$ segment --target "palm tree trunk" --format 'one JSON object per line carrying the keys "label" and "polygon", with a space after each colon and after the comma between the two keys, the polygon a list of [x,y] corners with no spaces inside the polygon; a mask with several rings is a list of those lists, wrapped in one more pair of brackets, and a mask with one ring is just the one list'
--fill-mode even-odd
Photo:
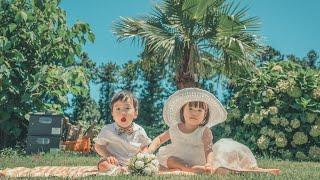
{"label": "palm tree trunk", "polygon": [[190,56],[191,48],[189,47],[185,47],[184,50],[184,54],[179,67],[178,72],[176,75],[176,84],[179,90],[180,89],[192,87],[200,87],[200,83],[198,81],[197,75],[194,73],[190,72],[189,68]]}

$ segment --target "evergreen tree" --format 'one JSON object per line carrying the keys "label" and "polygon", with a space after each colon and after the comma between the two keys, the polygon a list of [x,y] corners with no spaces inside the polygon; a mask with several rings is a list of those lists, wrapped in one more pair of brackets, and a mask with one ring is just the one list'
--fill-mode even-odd
{"label": "evergreen tree", "polygon": [[[73,100],[72,106],[73,108],[72,121],[77,122],[88,122],[90,125],[91,123],[100,121],[100,114],[99,109],[97,104],[90,96],[90,84],[89,87],[89,92],[83,95],[77,95]],[[81,56],[81,62],[77,64],[83,67],[84,67],[86,72],[87,78],[90,82],[97,78],[95,76],[96,67],[96,63],[89,59],[88,55],[84,52]]]}
{"label": "evergreen tree", "polygon": [[310,50],[307,54],[307,58],[308,64],[311,68],[317,68],[317,61],[319,57],[318,53],[314,50]]}
{"label": "evergreen tree", "polygon": [[100,90],[99,107],[101,118],[104,122],[105,123],[111,123],[112,121],[111,110],[109,106],[111,98],[115,91],[117,87],[117,80],[119,76],[119,66],[114,63],[108,62],[110,63],[104,64],[103,64],[98,68],[97,72],[96,83],[100,85]]}
{"label": "evergreen tree", "polygon": [[90,124],[92,124],[94,122],[99,122],[101,117],[100,113],[99,108],[96,102],[88,95],[89,96],[77,96],[74,101],[73,106],[74,106],[73,117],[73,121],[78,122],[87,122]]}
{"label": "evergreen tree", "polygon": [[143,84],[143,88],[141,89],[140,100],[139,120],[140,124],[149,126],[153,125],[158,124],[161,119],[162,109],[161,105],[162,105],[163,94],[164,90],[163,85],[163,81],[165,76],[164,72],[165,64],[161,61],[157,62],[156,58],[152,58],[154,59],[146,60],[144,59],[139,62],[139,70],[140,68]]}
{"label": "evergreen tree", "polygon": [[130,91],[135,94],[135,93],[133,92],[138,91],[138,87],[140,87],[137,83],[138,78],[139,80],[139,74],[138,61],[134,62],[130,60],[121,67],[120,74],[121,77],[120,84],[122,90],[126,90]]}
{"label": "evergreen tree", "polygon": [[284,55],[282,55],[280,51],[277,50],[270,46],[266,46],[264,49],[264,52],[259,55],[258,60],[261,63],[268,61],[279,61],[284,60]]}

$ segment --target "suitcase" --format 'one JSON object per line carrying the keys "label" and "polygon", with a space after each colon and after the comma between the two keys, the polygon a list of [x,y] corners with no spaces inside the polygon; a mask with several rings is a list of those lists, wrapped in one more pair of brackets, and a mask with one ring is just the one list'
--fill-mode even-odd
{"label": "suitcase", "polygon": [[66,130],[65,125],[67,120],[63,115],[59,114],[58,115],[54,114],[41,114],[37,113],[39,114],[31,114],[30,116],[28,130],[28,134],[26,144],[27,144],[26,149],[27,154],[42,152],[55,152],[60,150],[60,143],[65,137]]}
{"label": "suitcase", "polygon": [[52,136],[40,135],[38,136],[28,136],[27,138],[27,142],[26,153],[31,154],[31,153],[48,152],[55,152],[60,151],[60,137],[56,136]]}
{"label": "suitcase", "polygon": [[42,114],[44,115],[38,114],[31,114],[30,116],[29,123],[28,134],[29,136],[42,135],[62,136],[63,132],[64,120],[64,116],[62,115],[52,115]]}

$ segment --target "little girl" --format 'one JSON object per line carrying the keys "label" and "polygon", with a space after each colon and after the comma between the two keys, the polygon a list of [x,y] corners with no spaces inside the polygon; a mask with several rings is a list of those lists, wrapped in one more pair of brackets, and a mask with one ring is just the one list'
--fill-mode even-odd
{"label": "little girl", "polygon": [[258,168],[256,160],[251,151],[244,145],[230,139],[221,139],[214,145],[212,144],[213,138],[210,128],[226,120],[227,112],[216,97],[207,91],[196,88],[187,88],[178,91],[169,97],[164,107],[163,113],[164,121],[169,127],[169,129],[154,139],[147,150],[152,153],[161,145],[169,140],[173,143],[160,148],[157,157],[159,161],[161,171],[173,171],[177,170],[196,173],[224,173],[228,171],[237,172],[268,172],[276,174],[280,171],[276,169],[264,169]]}

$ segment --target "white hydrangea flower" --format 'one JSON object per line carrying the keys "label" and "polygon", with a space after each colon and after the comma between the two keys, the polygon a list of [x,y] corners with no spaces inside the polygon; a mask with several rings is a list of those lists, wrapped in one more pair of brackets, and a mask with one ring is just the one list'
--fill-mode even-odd
{"label": "white hydrangea flower", "polygon": [[274,115],[278,113],[278,108],[276,106],[273,106],[269,107],[269,110],[270,114]]}
{"label": "white hydrangea flower", "polygon": [[150,155],[146,153],[143,154],[144,158],[149,159],[150,157]]}
{"label": "white hydrangea flower", "polygon": [[266,91],[263,91],[262,94],[262,96],[267,96],[267,95]]}
{"label": "white hydrangea flower", "polygon": [[152,155],[151,153],[150,158],[155,159],[156,157],[153,153]]}
{"label": "white hydrangea flower", "polygon": [[147,167],[143,170],[146,175],[152,175],[153,172],[152,169],[153,168]]}
{"label": "white hydrangea flower", "polygon": [[140,153],[137,154],[137,159],[140,160],[142,160],[144,158],[144,154]]}
{"label": "white hydrangea flower", "polygon": [[159,170],[158,167],[159,167],[159,163],[155,155],[146,153],[137,153],[130,161],[129,166],[128,164],[128,169],[132,174],[145,175],[150,175],[157,174]]}
{"label": "white hydrangea flower", "polygon": [[316,125],[314,126],[312,126],[309,134],[313,137],[317,137],[320,136],[320,126]]}
{"label": "white hydrangea flower", "polygon": [[159,164],[158,160],[155,159],[151,161],[151,164],[155,166],[158,166]]}
{"label": "white hydrangea flower", "polygon": [[156,166],[152,166],[152,171],[154,172],[158,172],[158,167]]}
{"label": "white hydrangea flower", "polygon": [[257,140],[257,144],[259,148],[263,150],[268,148],[270,141],[271,140],[267,137],[263,135]]}
{"label": "white hydrangea flower", "polygon": [[144,162],[139,160],[135,162],[135,168],[140,169],[144,167]]}
{"label": "white hydrangea flower", "polygon": [[279,73],[283,71],[282,67],[280,65],[276,65],[270,70],[274,71],[279,72]]}

